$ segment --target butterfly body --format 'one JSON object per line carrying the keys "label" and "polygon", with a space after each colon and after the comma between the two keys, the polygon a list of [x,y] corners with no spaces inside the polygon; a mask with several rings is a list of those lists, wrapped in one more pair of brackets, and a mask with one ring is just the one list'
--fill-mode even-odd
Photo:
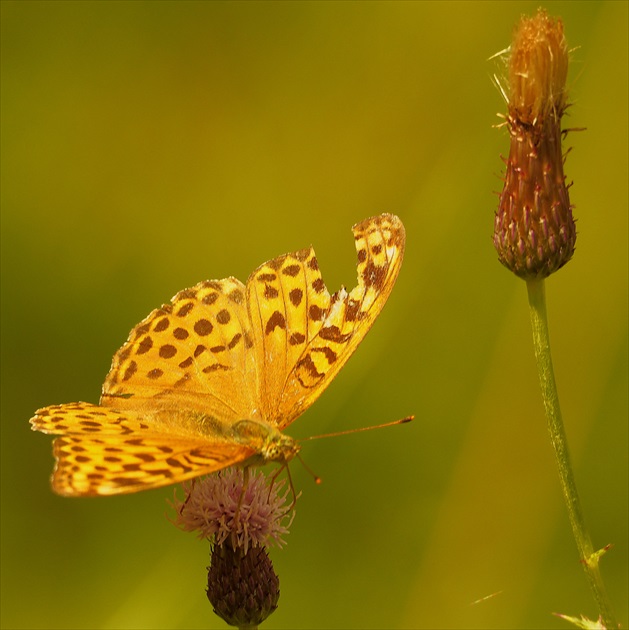
{"label": "butterfly body", "polygon": [[331,296],[322,280],[314,250],[309,248],[275,258],[256,268],[245,284],[234,278],[202,282],[177,294],[171,302],[155,310],[132,330],[127,341],[115,355],[102,390],[100,405],[76,403],[46,407],[37,411],[30,423],[35,430],[60,435],[53,444],[57,462],[52,481],[54,491],[65,496],[83,496],[128,493],[175,483],[234,465],[255,465],[273,461],[285,464],[299,452],[299,445],[282,431],[317,399],[355,350],[384,305],[398,275],[403,256],[405,236],[401,220],[386,213],[357,224],[353,229],[358,257],[358,284],[349,292],[342,288]]}
{"label": "butterfly body", "polygon": [[265,422],[256,420],[240,420],[233,424],[230,431],[230,437],[235,441],[255,450],[255,454],[245,461],[242,465],[262,465],[269,462],[287,463],[296,456],[300,449],[300,445],[291,437],[283,433],[273,426]]}

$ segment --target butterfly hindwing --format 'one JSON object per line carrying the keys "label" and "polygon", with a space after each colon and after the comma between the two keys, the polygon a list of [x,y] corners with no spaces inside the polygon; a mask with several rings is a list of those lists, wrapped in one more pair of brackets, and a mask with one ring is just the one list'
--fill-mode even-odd
{"label": "butterfly hindwing", "polygon": [[154,311],[131,331],[128,340],[114,357],[111,369],[104,383],[101,401],[102,406],[139,411],[145,408],[150,411],[156,407],[197,409],[216,417],[235,420],[252,416],[256,406],[253,358],[249,317],[245,305],[245,286],[234,277],[218,281],[206,281],[178,293],[170,303]]}
{"label": "butterfly hindwing", "polygon": [[53,448],[56,464],[52,479],[53,490],[64,496],[83,496],[121,494],[167,485],[212,472],[243,461],[255,453],[251,448],[223,440],[203,438],[199,436],[171,433],[161,424],[133,417],[126,413],[84,403],[75,403],[44,408],[38,411],[31,421],[32,427],[48,433],[63,434],[54,441]]}

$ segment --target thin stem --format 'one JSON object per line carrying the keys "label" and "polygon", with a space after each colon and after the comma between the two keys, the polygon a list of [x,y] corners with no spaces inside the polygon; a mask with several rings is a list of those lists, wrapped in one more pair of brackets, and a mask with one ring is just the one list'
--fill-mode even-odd
{"label": "thin stem", "polygon": [[554,375],[550,346],[546,309],[544,279],[527,280],[528,295],[535,353],[543,399],[551,442],[555,452],[564,499],[568,510],[570,522],[581,560],[598,607],[602,622],[607,629],[614,629],[619,627],[616,621],[607,595],[599,568],[599,559],[603,552],[594,552],[581,507],[569,455],[567,439],[562,418]]}

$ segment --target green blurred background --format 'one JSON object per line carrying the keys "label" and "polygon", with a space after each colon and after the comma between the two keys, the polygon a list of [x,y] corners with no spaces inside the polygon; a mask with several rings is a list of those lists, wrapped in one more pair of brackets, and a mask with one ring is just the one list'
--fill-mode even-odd
{"label": "green blurred background", "polygon": [[[113,354],[133,326],[177,291],[201,280],[235,275],[244,281],[257,264],[313,243],[329,290],[355,283],[355,256],[350,225],[370,215],[394,211],[407,225],[406,262],[388,305],[356,354],[324,395],[288,431],[296,437],[390,421],[414,412],[415,424],[305,444],[302,456],[325,482],[317,487],[298,463],[290,470],[302,495],[286,548],[272,553],[281,581],[281,604],[266,628],[567,628],[552,612],[597,616],[571,536],[546,429],[533,358],[525,285],[499,265],[490,238],[508,132],[492,128],[505,106],[489,77],[501,67],[487,58],[506,47],[518,17],[536,11],[538,2],[281,3],[4,2],[2,8],[2,621],[5,628],[224,628],[204,596],[207,544],[175,529],[164,516],[172,488],[115,498],[70,501],[50,492],[51,439],[31,432],[27,421],[37,407],[76,400],[96,402]],[[581,496],[595,545],[615,544],[601,565],[619,620],[627,627],[627,2],[546,2],[550,14],[562,16],[572,51],[568,127],[588,127],[569,136],[568,176],[579,232],[575,259],[546,283],[555,366]]]}

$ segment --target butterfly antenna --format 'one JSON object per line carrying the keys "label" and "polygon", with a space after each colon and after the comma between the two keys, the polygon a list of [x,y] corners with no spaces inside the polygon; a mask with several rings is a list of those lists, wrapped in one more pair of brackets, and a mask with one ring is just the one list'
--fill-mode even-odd
{"label": "butterfly antenna", "polygon": [[323,480],[317,475],[314,472],[306,463],[298,453],[296,456],[298,458],[302,465],[305,469],[313,478],[316,484],[320,484]]}
{"label": "butterfly antenna", "polygon": [[[387,423],[365,427],[358,428],[337,432],[312,436],[300,439],[301,442],[321,438],[333,437],[350,434],[397,425],[407,423],[415,419],[412,415],[399,420]],[[313,473],[315,480],[319,478]]]}

